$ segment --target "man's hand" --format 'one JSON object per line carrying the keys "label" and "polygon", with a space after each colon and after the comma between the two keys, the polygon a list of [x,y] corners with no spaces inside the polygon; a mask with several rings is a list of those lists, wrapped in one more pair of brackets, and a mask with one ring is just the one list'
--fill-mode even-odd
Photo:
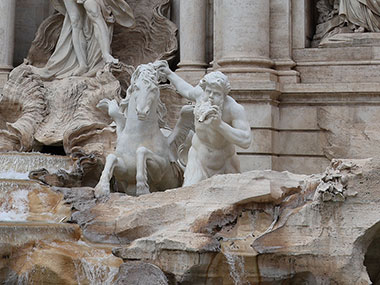
{"label": "man's hand", "polygon": [[220,106],[213,105],[212,107],[211,105],[211,110],[207,116],[206,121],[205,119],[204,124],[206,124],[210,125],[213,129],[218,130],[222,122],[222,113],[219,107]]}
{"label": "man's hand", "polygon": [[154,67],[157,71],[157,76],[158,74],[159,81],[163,82],[167,81],[167,76],[172,72],[169,67],[167,61],[163,60],[160,60],[153,63]]}

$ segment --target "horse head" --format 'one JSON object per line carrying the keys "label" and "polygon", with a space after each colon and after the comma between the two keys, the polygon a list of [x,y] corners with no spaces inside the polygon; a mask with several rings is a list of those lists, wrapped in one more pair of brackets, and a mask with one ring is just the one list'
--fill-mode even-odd
{"label": "horse head", "polygon": [[135,71],[132,76],[131,80],[131,84],[127,91],[127,98],[135,101],[135,111],[137,116],[139,120],[145,120],[150,117],[154,114],[157,108],[157,102],[159,101],[160,91],[158,83],[157,73],[152,64],[141,64]]}

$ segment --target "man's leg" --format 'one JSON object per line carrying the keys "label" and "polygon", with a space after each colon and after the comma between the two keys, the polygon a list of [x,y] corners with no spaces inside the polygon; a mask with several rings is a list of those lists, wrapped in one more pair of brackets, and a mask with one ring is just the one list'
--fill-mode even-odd
{"label": "man's leg", "polygon": [[75,71],[75,75],[80,75],[86,72],[88,68],[87,66],[86,53],[83,42],[85,41],[83,33],[83,25],[84,15],[81,14],[81,7],[73,0],[63,0],[72,26],[72,40],[74,49],[79,65],[79,69]]}
{"label": "man's leg", "polygon": [[114,58],[111,54],[111,47],[110,49],[111,44],[109,32],[107,25],[104,19],[99,6],[96,0],[86,0],[83,4],[90,19],[94,26],[94,30],[96,38],[100,47],[103,58],[107,63],[118,63],[118,60]]}

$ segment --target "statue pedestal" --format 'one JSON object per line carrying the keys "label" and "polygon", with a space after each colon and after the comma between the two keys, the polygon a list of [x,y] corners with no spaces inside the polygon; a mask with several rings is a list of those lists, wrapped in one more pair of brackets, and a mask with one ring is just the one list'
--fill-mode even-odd
{"label": "statue pedestal", "polygon": [[349,47],[363,47],[380,46],[380,33],[340,33],[324,39],[320,42],[319,47],[322,48],[328,48]]}

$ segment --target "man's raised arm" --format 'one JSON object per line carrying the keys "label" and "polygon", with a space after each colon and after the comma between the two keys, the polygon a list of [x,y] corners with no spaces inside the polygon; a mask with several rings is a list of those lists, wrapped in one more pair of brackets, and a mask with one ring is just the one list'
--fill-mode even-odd
{"label": "man's raised arm", "polygon": [[176,74],[170,70],[170,69],[166,61],[158,61],[159,64],[157,68],[158,72],[164,74],[167,79],[174,85],[179,94],[187,99],[192,101],[196,101],[196,92],[194,92],[196,88],[191,85],[184,80]]}

